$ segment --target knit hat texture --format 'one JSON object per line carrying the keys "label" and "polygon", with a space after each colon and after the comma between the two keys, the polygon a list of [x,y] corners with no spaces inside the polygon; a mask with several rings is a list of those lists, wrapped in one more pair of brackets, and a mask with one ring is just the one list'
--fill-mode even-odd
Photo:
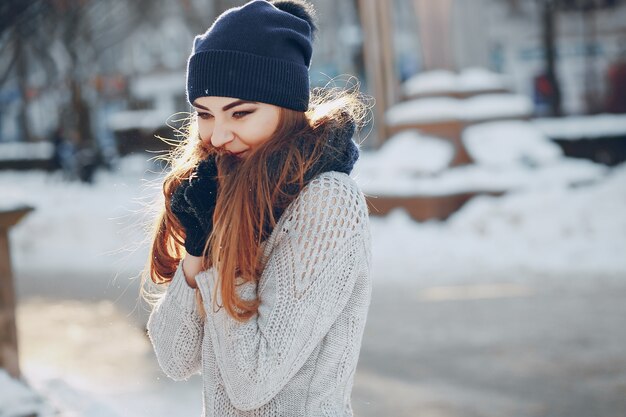
{"label": "knit hat texture", "polygon": [[309,68],[311,60],[313,35],[316,29],[312,6],[300,0],[284,0],[273,2],[262,0],[253,0],[240,7],[230,9],[221,14],[204,34],[196,36],[187,67],[187,99],[192,105],[196,98],[204,96],[222,96],[266,103],[299,111],[307,111],[309,101]]}

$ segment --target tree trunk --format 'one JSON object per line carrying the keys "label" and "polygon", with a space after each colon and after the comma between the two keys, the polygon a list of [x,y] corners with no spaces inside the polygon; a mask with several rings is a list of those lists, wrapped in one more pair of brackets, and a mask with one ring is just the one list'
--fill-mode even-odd
{"label": "tree trunk", "polygon": [[549,98],[549,102],[551,111],[551,116],[562,116],[561,90],[556,70],[556,6],[554,0],[541,0],[540,4],[541,10],[541,16],[545,65],[545,73],[548,81],[551,87],[551,93]]}
{"label": "tree trunk", "polygon": [[79,81],[75,79],[70,79],[71,91],[71,106],[75,119],[75,124],[73,127],[78,134],[79,142],[81,146],[88,147],[93,147],[93,137],[91,129],[90,115],[90,111],[89,107],[82,97],[82,89]]}
{"label": "tree trunk", "polygon": [[596,42],[597,38],[596,34],[595,17],[596,8],[592,5],[583,11],[584,33],[585,57],[585,80],[584,78],[586,110],[588,114],[595,114],[601,112],[601,108],[599,86],[600,82],[598,76],[595,65],[596,63]]}
{"label": "tree trunk", "polygon": [[18,87],[21,97],[20,107],[17,118],[17,122],[21,136],[19,140],[29,142],[33,141],[32,133],[30,127],[27,114],[29,98],[28,95],[28,82],[27,78],[29,73],[26,58],[26,50],[18,29],[13,31],[14,36],[15,56],[15,71],[17,79]]}

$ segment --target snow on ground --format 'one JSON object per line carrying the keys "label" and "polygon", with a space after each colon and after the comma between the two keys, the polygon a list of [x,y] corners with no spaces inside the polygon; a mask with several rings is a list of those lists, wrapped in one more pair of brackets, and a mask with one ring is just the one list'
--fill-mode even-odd
{"label": "snow on ground", "polygon": [[[560,158],[557,163],[531,168],[520,164],[517,173],[528,184],[501,197],[478,196],[446,221],[415,222],[400,208],[385,217],[371,217],[373,253],[372,270],[374,286],[395,285],[432,286],[465,283],[497,282],[508,283],[550,276],[566,280],[626,277],[626,215],[626,164],[594,174],[600,166],[591,162]],[[55,301],[31,298],[18,304],[22,368],[36,390],[75,415],[130,416],[150,416],[183,415],[199,415],[201,403],[201,380],[194,378],[184,384],[173,383],[162,376],[143,330],[121,313],[113,301]],[[93,186],[65,182],[58,176],[35,172],[0,172],[1,205],[29,204],[37,208],[10,232],[15,270],[22,276],[35,273],[54,279],[67,272],[77,274],[84,280],[102,280],[103,276],[121,273],[130,278],[142,268],[147,252],[145,225],[153,215],[146,203],[159,195],[158,174],[149,172],[152,168],[144,156],[124,157],[115,172],[99,172]],[[473,176],[494,179],[500,171],[483,165],[443,171],[449,175],[456,171],[456,183],[467,188]],[[70,300],[74,294],[70,284],[56,284],[56,291]],[[105,351],[112,341],[123,340],[123,348]],[[386,176],[387,188],[400,179]],[[0,381],[0,397],[10,383]],[[576,176],[584,180],[573,186],[569,185]],[[437,192],[436,182],[430,184],[433,193]],[[356,175],[357,181],[364,181],[365,177]],[[535,173],[530,185],[529,172]]]}
{"label": "snow on ground", "polygon": [[[479,189],[482,180],[492,191],[500,178],[502,188],[511,191],[502,197],[480,197],[473,200],[447,222],[412,222],[402,210],[382,218],[372,217],[374,250],[374,279],[382,283],[391,280],[423,281],[433,279],[433,271],[459,276],[471,271],[475,275],[483,268],[510,271],[523,266],[540,271],[545,267],[557,272],[586,268],[593,273],[626,272],[626,219],[623,213],[626,206],[626,165],[610,170],[592,162],[562,158],[558,164],[529,168],[520,167],[505,175],[500,171],[478,166],[459,167],[421,184],[421,192],[437,193],[439,189]],[[159,187],[148,187],[146,183],[158,181],[158,175],[145,172],[149,167],[141,157],[125,158],[116,173],[99,173],[94,186],[65,182],[38,172],[0,172],[0,187],[4,201],[32,204],[36,209],[11,231],[14,267],[22,273],[61,271],[87,272],[85,279],[105,273],[130,272],[137,273],[143,266],[147,252],[147,234],[144,228],[153,215],[145,205],[160,194]],[[355,177],[367,193],[374,189],[402,191],[400,178],[368,179],[356,173]]]}
{"label": "snow on ground", "polygon": [[626,136],[626,115],[620,114],[603,114],[599,115],[579,116],[572,116],[560,118],[542,118],[533,120],[533,124],[544,134],[548,137],[556,139],[570,139],[574,140],[583,138],[588,139],[616,136]]}
{"label": "snow on ground", "polygon": [[57,415],[54,409],[44,398],[22,382],[11,377],[5,370],[0,368],[0,417],[21,417],[33,415],[40,417],[45,417]]}
{"label": "snow on ground", "polygon": [[[415,223],[403,210],[397,210],[383,218],[372,218],[374,243],[374,278],[379,282],[405,280],[416,282],[480,279],[481,275],[498,276],[505,280],[515,271],[524,270],[561,275],[576,274],[601,275],[605,273],[626,274],[626,217],[622,214],[626,206],[626,164],[613,170],[590,161],[563,157],[562,152],[531,124],[520,120],[477,125],[467,130],[464,140],[476,164],[455,167],[430,175],[371,175],[371,171],[355,169],[355,176],[367,196],[433,196],[472,192],[507,192],[501,197],[480,196],[474,199],[446,222]],[[403,159],[428,159],[428,147],[417,148],[417,141],[414,147],[396,151],[395,155],[404,154]],[[396,162],[393,157],[387,158],[381,152],[377,162],[391,173]]]}
{"label": "snow on ground", "polygon": [[607,167],[590,161],[565,158],[560,158],[557,163],[541,166],[512,165],[505,168],[475,165],[465,165],[451,168],[437,175],[431,176],[403,177],[382,176],[373,178],[363,174],[355,169],[356,180],[366,195],[379,196],[397,196],[408,197],[413,196],[432,197],[446,195],[478,192],[495,193],[517,191],[561,189],[571,185],[581,185],[600,180],[610,171]]}
{"label": "snow on ground", "polygon": [[540,189],[557,189],[597,181],[604,177],[609,170],[606,166],[581,159],[565,158],[561,149],[538,130],[532,123],[520,120],[481,123],[464,129],[463,142],[474,164],[445,169],[453,157],[451,145],[445,147],[440,139],[421,136],[417,131],[405,131],[392,137],[378,151],[364,152],[362,158],[355,167],[354,174],[366,194],[376,196],[434,196],[478,192],[498,192]]}
{"label": "snow on ground", "polygon": [[534,125],[526,121],[501,121],[478,124],[467,128],[463,132],[463,143],[473,161],[478,164],[499,167],[504,167],[521,163],[537,165],[554,162],[562,157],[563,153],[560,147],[546,138]]}
{"label": "snow on ground", "polygon": [[407,101],[394,105],[386,111],[386,121],[390,126],[411,125],[422,123],[432,123],[452,121],[476,121],[507,118],[526,118],[532,114],[533,107],[531,102],[526,96],[511,94],[486,94],[464,99],[460,99],[445,97],[421,98]]}
{"label": "snow on ground", "polygon": [[[141,179],[149,168],[145,156],[124,158],[116,172],[99,172],[93,186],[63,180],[59,173],[49,174],[41,171],[23,172],[0,172],[0,187],[4,204],[24,204],[34,207],[35,211],[24,218],[11,232],[12,256],[16,269],[28,271],[92,271],[96,276],[98,272],[109,272],[119,270],[135,270],[144,261],[147,252],[145,243],[146,233],[144,229],[150,216],[148,202],[158,194],[158,187],[151,190],[149,180]],[[155,178],[155,174],[148,174],[148,178]]]}
{"label": "snow on ground", "polygon": [[454,157],[454,147],[448,141],[433,137],[424,136],[415,130],[408,130],[399,133],[386,140],[379,150],[373,151],[362,151],[355,168],[359,172],[368,178],[377,177],[402,177],[433,174],[443,171],[448,167]]}
{"label": "snow on ground", "polygon": [[412,221],[404,211],[398,210],[383,218],[372,218],[373,250],[373,274],[376,284],[404,281],[434,285],[455,282],[479,282],[484,279],[516,280],[527,273],[556,275],[562,278],[584,276],[590,279],[608,274],[626,277],[626,217],[623,213],[626,208],[626,165],[622,165],[597,184],[572,188],[540,188],[512,193],[501,197],[480,196],[472,200],[446,222],[431,222],[419,223]]}

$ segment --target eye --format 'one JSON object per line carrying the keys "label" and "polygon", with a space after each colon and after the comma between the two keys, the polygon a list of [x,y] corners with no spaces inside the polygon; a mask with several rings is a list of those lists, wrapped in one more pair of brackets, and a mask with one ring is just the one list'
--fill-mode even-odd
{"label": "eye", "polygon": [[233,113],[233,117],[237,119],[240,119],[246,116],[247,115],[251,114],[255,111],[238,111]]}
{"label": "eye", "polygon": [[213,117],[210,113],[204,112],[195,112],[197,113],[197,117],[204,120],[207,120]]}

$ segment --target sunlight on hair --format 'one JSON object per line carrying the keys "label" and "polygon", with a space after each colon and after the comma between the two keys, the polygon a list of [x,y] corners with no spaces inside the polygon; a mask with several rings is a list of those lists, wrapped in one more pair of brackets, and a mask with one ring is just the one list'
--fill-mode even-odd
{"label": "sunlight on hair", "polygon": [[[374,100],[359,91],[360,84],[355,77],[331,79],[325,87],[311,89],[308,111],[302,112],[286,109],[281,114],[281,124],[271,140],[237,167],[226,157],[218,159],[218,171],[223,175],[236,168],[239,175],[234,176],[226,175],[220,176],[220,195],[216,207],[216,224],[208,240],[203,257],[203,269],[213,265],[219,270],[220,292],[227,312],[238,321],[245,321],[257,312],[259,300],[244,300],[238,297],[235,288],[235,280],[242,278],[246,281],[257,281],[262,269],[261,232],[266,222],[273,228],[276,223],[273,208],[279,201],[285,206],[296,197],[296,193],[276,193],[271,190],[286,190],[286,184],[299,184],[297,188],[302,188],[305,174],[331,146],[326,140],[315,140],[345,129],[351,124],[358,133],[364,126],[371,126]],[[152,246],[142,278],[142,297],[152,305],[163,295],[164,285],[170,282],[184,253],[183,245],[185,237],[184,231],[171,211],[168,203],[174,190],[193,173],[199,161],[207,158],[210,153],[220,154],[219,150],[204,146],[199,139],[196,113],[180,112],[169,117],[167,124],[174,132],[174,139],[157,138],[171,147],[152,159],[163,162],[162,191],[158,215],[151,231]],[[275,178],[279,185],[269,183],[269,174],[266,158],[279,156],[283,159]],[[201,293],[196,292],[197,302],[200,312],[204,316]],[[311,144],[305,152],[300,148],[308,139]],[[359,145],[363,142],[352,139]]]}
{"label": "sunlight on hair", "polygon": [[329,80],[324,87],[319,87],[312,89],[309,109],[307,112],[307,116],[313,127],[318,126],[331,118],[344,119],[349,118],[353,120],[358,131],[369,125],[368,133],[356,143],[361,144],[369,135],[373,129],[373,114],[372,110],[375,104],[375,99],[372,97],[360,92],[360,82],[356,77],[349,75],[342,75]]}

